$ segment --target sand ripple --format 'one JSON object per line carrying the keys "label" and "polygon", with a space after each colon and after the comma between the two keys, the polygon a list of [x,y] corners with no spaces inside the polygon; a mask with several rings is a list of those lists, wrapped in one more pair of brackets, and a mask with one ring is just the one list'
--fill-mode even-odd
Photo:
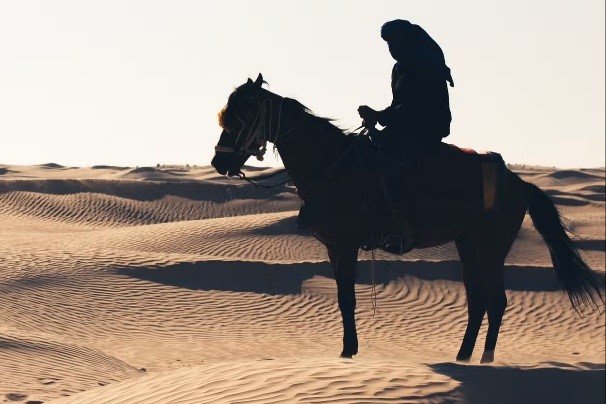
{"label": "sand ripple", "polygon": [[[336,359],[341,347],[341,321],[336,299],[336,287],[323,245],[295,228],[295,220],[300,203],[290,187],[267,191],[218,178],[209,168],[132,168],[104,166],[82,169],[49,164],[35,167],[0,167],[0,398],[15,402],[31,400],[86,403],[319,402],[473,402],[536,402],[547,396],[550,402],[604,402],[594,386],[603,387],[605,314],[603,308],[587,311],[582,319],[571,309],[566,297],[557,290],[547,249],[527,218],[508,259],[506,277],[508,305],[500,335],[495,367],[479,368],[452,364],[467,322],[466,300],[456,253],[453,244],[414,252],[400,258],[377,252],[374,278],[368,253],[360,253],[357,288],[360,353],[353,362]],[[523,177],[544,187],[557,202],[585,257],[594,268],[604,271],[604,170],[565,170],[530,169],[521,172]],[[536,396],[515,394],[526,382],[555,393]],[[487,326],[483,323],[473,362],[478,360]],[[570,391],[591,391],[590,395],[569,398]],[[373,313],[373,278],[376,283],[377,313]],[[500,391],[499,395],[486,398],[490,391]],[[490,384],[493,379],[503,381],[502,386]]]}

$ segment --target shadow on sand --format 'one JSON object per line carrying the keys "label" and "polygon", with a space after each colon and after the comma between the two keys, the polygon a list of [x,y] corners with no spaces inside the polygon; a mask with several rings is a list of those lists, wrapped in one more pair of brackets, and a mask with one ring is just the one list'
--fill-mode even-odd
{"label": "shadow on sand", "polygon": [[[303,282],[315,276],[333,277],[332,269],[328,263],[267,264],[260,262],[226,261],[217,260],[192,263],[183,263],[171,266],[158,268],[119,268],[115,270],[121,274],[157,283],[195,290],[213,290],[264,293],[272,295],[289,294],[300,294]],[[435,280],[462,281],[460,263],[456,261],[436,262],[417,261],[413,262],[391,261],[377,261],[375,280],[376,284],[385,284],[406,276],[411,276],[424,280]],[[516,266],[507,266],[506,271],[506,287],[510,290],[533,291],[559,291],[552,268],[543,268]],[[358,266],[357,284],[372,284],[368,262],[360,262]],[[602,282],[605,275],[601,274]]]}
{"label": "shadow on sand", "polygon": [[284,193],[291,194],[294,199],[294,189],[283,187],[265,189],[261,192],[253,186],[236,181],[229,185],[218,182],[199,180],[178,180],[170,181],[166,180],[158,181],[87,179],[38,179],[26,180],[15,179],[0,181],[0,193],[20,191],[60,195],[67,195],[86,192],[103,194],[141,201],[155,201],[169,195],[197,201],[209,201],[217,203],[222,203],[236,199],[267,200],[267,199],[276,200],[284,199]]}
{"label": "shadow on sand", "polygon": [[[485,404],[484,403],[498,404],[545,403],[555,404],[560,403],[581,403],[585,404],[598,403],[603,404],[605,400],[605,383],[606,373],[603,365],[591,365],[589,370],[564,369],[555,367],[524,369],[513,367],[474,366],[451,363],[440,363],[429,366],[436,372],[462,382],[458,389],[445,395],[445,402],[451,401],[447,397],[458,397],[457,402]],[[440,397],[431,397],[440,403]]]}

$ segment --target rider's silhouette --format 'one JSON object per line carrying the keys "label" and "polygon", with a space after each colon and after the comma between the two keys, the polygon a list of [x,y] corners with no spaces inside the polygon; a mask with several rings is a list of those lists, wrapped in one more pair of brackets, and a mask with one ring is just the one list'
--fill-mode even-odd
{"label": "rider's silhouette", "polygon": [[[377,122],[386,128],[372,136],[379,139],[387,164],[383,169],[383,181],[388,184],[384,188],[389,188],[390,175],[401,179],[402,166],[410,165],[416,157],[435,150],[443,138],[449,135],[451,118],[447,82],[454,86],[452,78],[441,48],[421,27],[404,20],[394,20],[384,24],[381,29],[381,37],[387,42],[390,54],[397,61],[392,69],[391,84],[393,99],[391,105],[383,110],[377,111],[365,105],[359,106],[358,111],[366,127],[374,128]],[[391,212],[387,218],[389,231],[381,243],[384,249],[397,253],[402,253],[414,248],[416,241],[413,224],[408,220],[407,204],[404,196],[391,192],[386,192]]]}
{"label": "rider's silhouette", "polygon": [[390,54],[397,61],[392,69],[391,84],[393,99],[391,105],[383,110],[377,111],[365,105],[359,107],[358,111],[365,124],[373,127],[377,122],[386,128],[382,132],[381,138],[388,145],[384,149],[398,154],[403,153],[410,156],[430,150],[450,133],[451,112],[449,106],[449,99],[446,81],[454,85],[449,69],[446,65],[443,52],[434,40],[419,26],[404,20],[394,20],[384,24],[381,29],[381,37],[387,42]]}

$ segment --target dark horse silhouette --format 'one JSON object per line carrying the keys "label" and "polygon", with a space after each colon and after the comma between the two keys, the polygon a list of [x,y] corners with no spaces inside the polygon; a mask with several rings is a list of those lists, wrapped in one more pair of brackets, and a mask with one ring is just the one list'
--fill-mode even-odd
{"label": "dark horse silhouette", "polygon": [[[254,83],[251,79],[234,90],[218,118],[223,129],[212,164],[221,175],[239,175],[246,160],[253,155],[261,158],[269,141],[275,145],[290,176],[305,204],[327,206],[328,213],[309,225],[312,234],[326,246],[338,288],[338,303],[342,316],[344,331],[342,357],[351,357],[358,352],[358,342],[354,315],[356,303],[354,287],[358,254],[364,235],[376,230],[377,219],[363,211],[364,189],[373,188],[372,180],[362,172],[370,170],[356,165],[357,160],[349,158],[354,143],[360,137],[345,133],[327,119],[316,116],[296,100],[283,97],[262,88],[263,79],[260,73]],[[416,248],[432,247],[454,241],[462,263],[468,308],[468,325],[456,360],[470,360],[483,318],[488,313],[489,326],[481,363],[493,362],[496,343],[507,302],[504,285],[504,261],[520,229],[527,208],[535,226],[549,247],[556,275],[562,289],[566,291],[575,310],[604,300],[600,281],[580,257],[564,229],[557,209],[543,191],[503,167],[505,188],[498,210],[464,215],[463,219],[452,221],[438,215],[418,218],[416,224],[419,241]]]}

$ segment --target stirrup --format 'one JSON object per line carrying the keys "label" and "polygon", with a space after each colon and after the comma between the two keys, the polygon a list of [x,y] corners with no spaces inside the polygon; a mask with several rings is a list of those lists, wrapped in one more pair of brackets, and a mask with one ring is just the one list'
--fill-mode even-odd
{"label": "stirrup", "polygon": [[409,234],[399,233],[387,233],[381,241],[381,249],[388,252],[393,254],[400,255],[407,253],[415,248],[418,242],[417,238],[411,231]]}

